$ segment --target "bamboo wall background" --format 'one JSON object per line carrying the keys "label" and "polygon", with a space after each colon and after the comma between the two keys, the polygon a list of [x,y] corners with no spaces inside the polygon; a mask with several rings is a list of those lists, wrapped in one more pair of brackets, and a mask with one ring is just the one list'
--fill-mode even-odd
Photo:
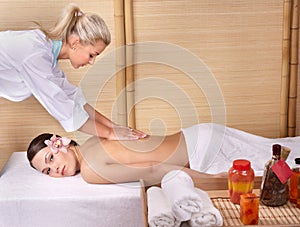
{"label": "bamboo wall background", "polygon": [[[107,23],[112,34],[112,43],[92,67],[78,70],[73,70],[68,62],[59,63],[72,83],[85,86],[83,88],[89,102],[105,115],[122,124],[128,124],[146,132],[156,134],[172,133],[195,123],[208,122],[212,120],[211,105],[206,94],[190,76],[178,68],[164,64],[156,59],[152,62],[139,63],[124,70],[125,63],[140,58],[134,52],[136,44],[152,41],[174,45],[197,57],[208,70],[192,72],[199,76],[209,72],[216,80],[223,97],[226,108],[226,125],[267,137],[281,137],[283,115],[286,119],[286,131],[300,135],[299,116],[296,110],[300,103],[296,97],[299,90],[299,82],[294,88],[289,100],[285,97],[288,103],[296,103],[291,111],[282,113],[282,92],[284,4],[298,2],[294,0],[240,0],[236,1],[230,0],[215,1],[205,0],[196,1],[190,0],[103,0],[81,1],[73,1],[81,7],[83,12],[92,12],[100,14]],[[61,127],[43,108],[33,97],[19,103],[14,103],[0,98],[0,169],[12,151],[25,150],[30,140],[38,134],[47,131],[74,138],[85,137],[79,133],[66,133]],[[60,11],[69,1],[53,1],[37,0],[29,2],[24,0],[8,1],[0,0],[0,7],[3,12],[0,17],[0,30],[15,29],[28,29],[34,19],[46,26],[54,24]],[[100,79],[101,75],[110,75],[110,67],[114,67],[111,77]],[[126,51],[114,51],[127,43]],[[290,123],[287,119],[292,112],[297,113],[289,118],[295,120]],[[106,62],[111,55],[115,62]],[[290,82],[290,65],[288,75],[288,87]],[[190,59],[179,59],[188,64]],[[287,64],[296,65],[293,61]],[[192,64],[190,70],[195,70]]]}
{"label": "bamboo wall background", "polygon": [[[281,103],[281,83],[284,13],[284,3],[289,1],[270,0],[266,1],[255,0],[251,1],[244,0],[236,1],[215,1],[203,0],[199,1],[185,0],[173,1],[137,0],[133,2],[134,8],[134,29],[136,42],[152,41],[169,42],[182,46],[196,55],[206,63],[217,80],[223,93],[226,107],[227,125],[260,135],[271,137],[280,137]],[[167,78],[188,93],[196,107],[200,122],[211,121],[210,107],[205,100],[205,95],[197,87],[192,85],[181,72],[172,68],[155,64],[136,65],[136,74],[137,80],[150,76]],[[176,131],[181,123],[175,108],[163,101],[154,99],[141,102],[136,106],[136,127],[146,131],[155,116],[166,125],[168,131]],[[143,92],[137,89],[136,94]],[[160,128],[162,124],[158,124]]]}

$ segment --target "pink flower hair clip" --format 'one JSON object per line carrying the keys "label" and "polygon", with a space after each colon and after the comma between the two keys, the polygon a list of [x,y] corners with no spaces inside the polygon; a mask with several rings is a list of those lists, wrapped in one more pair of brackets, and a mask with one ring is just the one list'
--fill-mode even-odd
{"label": "pink flower hair clip", "polygon": [[53,136],[49,139],[51,140],[45,140],[44,143],[51,148],[52,152],[57,153],[59,150],[63,152],[67,153],[67,148],[71,141],[72,140],[66,137],[56,137],[56,136],[54,133]]}

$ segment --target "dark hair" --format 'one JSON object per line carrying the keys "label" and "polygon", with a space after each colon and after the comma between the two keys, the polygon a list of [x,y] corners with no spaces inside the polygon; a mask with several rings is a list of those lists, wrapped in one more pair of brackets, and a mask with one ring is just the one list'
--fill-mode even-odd
{"label": "dark hair", "polygon": [[[32,160],[39,151],[47,146],[44,142],[46,140],[50,140],[50,139],[53,135],[54,134],[47,133],[43,133],[36,137],[31,141],[27,150],[27,157],[29,161],[31,166],[34,168],[35,168],[32,164]],[[70,145],[77,146],[78,146],[77,142],[76,142],[73,140],[71,140]],[[61,136],[57,135],[55,136],[59,137]]]}

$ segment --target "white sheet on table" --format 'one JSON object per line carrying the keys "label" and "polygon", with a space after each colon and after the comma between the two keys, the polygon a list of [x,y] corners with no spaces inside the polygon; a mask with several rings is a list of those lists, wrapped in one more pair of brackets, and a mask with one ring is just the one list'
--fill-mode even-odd
{"label": "white sheet on table", "polygon": [[124,227],[125,226],[142,226],[143,220],[143,215],[141,206],[140,189],[140,184],[137,182],[123,184],[101,185],[96,185],[88,184],[78,175],[73,177],[61,178],[51,178],[40,173],[30,167],[26,157],[26,152],[14,152],[6,165],[0,174],[0,226],[20,227],[51,226],[62,227],[71,226],[69,227],[95,226],[99,227],[104,226]]}
{"label": "white sheet on table", "polygon": [[[246,159],[250,161],[256,176],[262,176],[265,164],[272,156],[272,145],[276,143],[288,147],[291,149],[287,162],[291,168],[294,164],[294,159],[300,156],[300,136],[296,137],[280,138],[267,138],[248,133],[240,130],[211,123],[204,124],[200,124],[183,130],[185,133],[186,140],[193,145],[189,153],[190,167],[195,170],[213,174],[221,172],[227,172],[235,159]],[[193,148],[194,144],[196,148]]]}

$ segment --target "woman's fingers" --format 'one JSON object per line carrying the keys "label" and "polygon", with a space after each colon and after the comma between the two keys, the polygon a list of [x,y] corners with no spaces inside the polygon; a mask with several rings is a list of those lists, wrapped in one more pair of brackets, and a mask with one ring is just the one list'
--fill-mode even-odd
{"label": "woman's fingers", "polygon": [[144,138],[148,135],[147,134],[143,132],[136,129],[134,129],[130,128],[132,133],[136,135],[140,138]]}
{"label": "woman's fingers", "polygon": [[139,139],[144,138],[148,135],[140,131],[129,127],[121,126],[116,126],[114,127],[113,128],[114,132],[114,136],[111,138],[108,139],[115,140],[135,140]]}

